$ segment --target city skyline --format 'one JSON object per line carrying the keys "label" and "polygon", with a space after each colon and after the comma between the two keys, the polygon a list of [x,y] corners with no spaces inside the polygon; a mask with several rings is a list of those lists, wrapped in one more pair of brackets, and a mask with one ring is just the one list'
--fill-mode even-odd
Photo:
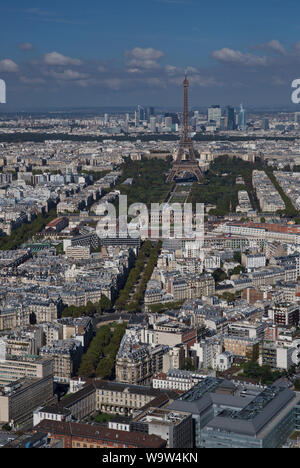
{"label": "city skyline", "polygon": [[1,111],[12,109],[51,107],[83,107],[134,106],[138,103],[167,107],[180,107],[179,91],[184,73],[188,71],[191,88],[191,106],[206,106],[216,103],[239,106],[242,101],[245,106],[291,106],[291,82],[298,77],[300,61],[300,33],[297,21],[298,4],[291,0],[282,5],[279,1],[267,1],[262,5],[255,1],[243,7],[235,0],[226,5],[219,1],[211,5],[201,5],[193,0],[153,0],[146,2],[129,1],[125,3],[118,0],[99,5],[88,2],[84,7],[77,1],[72,3],[72,12],[65,3],[47,2],[41,8],[35,0],[25,6],[19,0],[15,0],[1,10],[1,30],[0,77],[7,82],[7,105],[1,106]]}

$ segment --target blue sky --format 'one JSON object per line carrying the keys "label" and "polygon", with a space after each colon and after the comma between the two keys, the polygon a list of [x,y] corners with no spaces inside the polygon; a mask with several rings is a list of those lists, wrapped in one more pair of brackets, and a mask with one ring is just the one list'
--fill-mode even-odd
{"label": "blue sky", "polygon": [[253,0],[247,3],[235,0],[222,1],[182,0],[71,0],[36,1],[12,0],[1,7],[0,24],[0,78],[5,79],[8,91],[8,107],[79,106],[123,106],[140,104],[160,106],[176,106],[181,104],[180,84],[186,68],[191,80],[191,103],[196,106],[218,103],[224,105],[230,103],[237,105],[241,100],[248,105],[290,105],[291,81],[300,77],[300,25],[299,21],[300,5],[297,0]]}

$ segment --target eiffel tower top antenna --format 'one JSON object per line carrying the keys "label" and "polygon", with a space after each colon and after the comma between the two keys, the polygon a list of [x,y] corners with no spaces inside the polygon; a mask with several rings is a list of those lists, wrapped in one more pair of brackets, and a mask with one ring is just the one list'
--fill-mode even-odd
{"label": "eiffel tower top antenna", "polygon": [[189,82],[187,76],[187,74],[185,74],[185,78],[183,83],[184,89],[184,96],[183,117],[183,128],[182,139],[184,142],[188,142],[189,138],[189,100],[188,102],[189,96]]}

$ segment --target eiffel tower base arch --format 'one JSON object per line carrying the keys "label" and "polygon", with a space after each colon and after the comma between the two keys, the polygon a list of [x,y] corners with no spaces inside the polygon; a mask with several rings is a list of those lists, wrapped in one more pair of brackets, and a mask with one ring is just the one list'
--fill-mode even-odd
{"label": "eiffel tower base arch", "polygon": [[194,176],[199,183],[203,177],[203,175],[197,163],[190,163],[186,164],[182,163],[175,163],[172,168],[170,173],[169,174],[167,179],[167,183],[171,183],[176,181],[177,178],[178,180],[183,173],[188,173]]}

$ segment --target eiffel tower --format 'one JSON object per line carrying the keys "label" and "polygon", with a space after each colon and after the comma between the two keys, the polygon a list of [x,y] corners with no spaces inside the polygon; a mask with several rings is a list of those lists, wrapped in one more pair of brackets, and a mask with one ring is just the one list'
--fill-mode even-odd
{"label": "eiffel tower", "polygon": [[189,132],[190,128],[189,123],[189,116],[188,93],[189,83],[186,75],[183,83],[184,91],[184,98],[183,121],[183,130],[179,146],[179,149],[177,157],[169,174],[167,180],[168,183],[171,183],[175,181],[179,178],[180,174],[189,174],[194,175],[198,182],[202,179],[203,175],[201,170],[197,162],[194,149],[192,140]]}

